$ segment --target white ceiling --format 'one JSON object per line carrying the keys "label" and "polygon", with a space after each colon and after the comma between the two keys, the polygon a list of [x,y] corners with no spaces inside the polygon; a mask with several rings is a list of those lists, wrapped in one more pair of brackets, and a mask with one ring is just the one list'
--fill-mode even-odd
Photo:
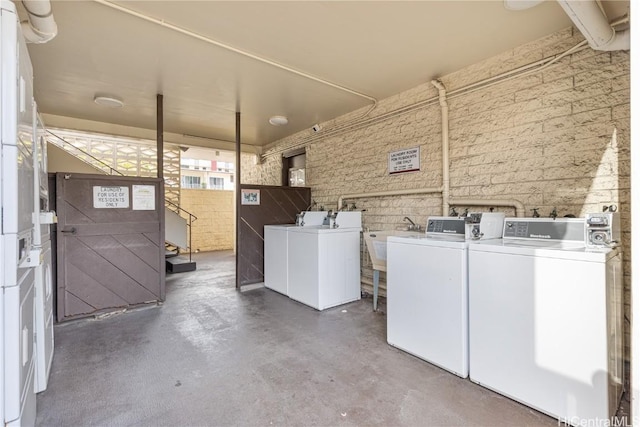
{"label": "white ceiling", "polygon": [[[57,37],[47,44],[29,46],[35,77],[35,91],[40,110],[47,114],[148,129],[156,129],[156,94],[164,94],[164,131],[181,135],[192,135],[225,141],[235,141],[235,111],[242,112],[242,144],[261,146],[369,104],[370,99],[284,70],[110,7],[97,1],[53,1],[53,13],[59,29]],[[570,21],[555,1],[547,1],[529,10],[508,12],[501,1],[300,1],[294,2],[250,1],[118,1],[113,3],[254,55],[377,99],[385,98],[571,25]],[[116,96],[124,101],[125,108],[111,109],[93,104],[95,94]],[[629,0],[603,2],[610,19],[628,12]],[[271,115],[286,115],[290,125],[276,128],[267,122]]]}

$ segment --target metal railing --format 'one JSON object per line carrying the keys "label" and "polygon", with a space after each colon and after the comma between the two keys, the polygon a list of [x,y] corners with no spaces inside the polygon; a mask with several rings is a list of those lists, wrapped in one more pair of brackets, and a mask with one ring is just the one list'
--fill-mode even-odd
{"label": "metal railing", "polygon": [[189,258],[189,262],[192,262],[192,223],[198,219],[195,215],[188,211],[182,208],[178,205],[172,202],[165,198],[165,203],[171,205],[180,212],[187,214],[189,218],[187,223],[188,231],[188,242]]}
{"label": "metal railing", "polygon": [[[49,130],[45,131],[58,140],[56,141],[51,141],[48,137],[47,140],[58,146],[62,147],[64,151],[72,155],[81,161],[93,167],[96,167],[96,165],[75,154],[70,150],[64,148],[65,144],[81,154],[90,158],[99,165],[109,171],[109,175],[127,176],[108,164],[59,136]],[[188,216],[188,220],[187,224],[188,230],[188,240],[189,262],[192,262],[192,223],[198,219],[195,215],[181,207],[167,198],[165,198],[165,206],[170,205],[178,214],[182,212]]]}
{"label": "metal railing", "polygon": [[[100,166],[105,168],[109,171],[109,175],[114,175],[126,176],[119,171],[108,164],[89,153],[76,146],[68,141],[49,130],[46,131],[46,132],[56,138],[56,141],[50,141],[55,145],[61,146],[61,148],[78,159],[91,166],[96,167],[97,166],[85,160],[71,152],[71,151],[64,148],[66,146],[72,147],[73,150],[77,151],[90,158],[96,163]],[[48,142],[50,140],[47,138]]]}

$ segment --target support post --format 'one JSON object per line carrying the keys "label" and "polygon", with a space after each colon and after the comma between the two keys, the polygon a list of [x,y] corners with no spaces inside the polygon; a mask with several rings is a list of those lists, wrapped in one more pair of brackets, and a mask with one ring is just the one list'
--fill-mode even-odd
{"label": "support post", "polygon": [[235,120],[236,129],[235,133],[236,137],[235,141],[236,159],[236,174],[235,178],[236,202],[236,216],[235,214],[236,230],[235,248],[236,252],[236,285],[237,289],[240,289],[239,259],[240,257],[240,219],[241,197],[241,113],[236,111]]}
{"label": "support post", "polygon": [[163,94],[157,94],[157,155],[157,178],[163,178],[163,153],[164,149],[163,136]]}

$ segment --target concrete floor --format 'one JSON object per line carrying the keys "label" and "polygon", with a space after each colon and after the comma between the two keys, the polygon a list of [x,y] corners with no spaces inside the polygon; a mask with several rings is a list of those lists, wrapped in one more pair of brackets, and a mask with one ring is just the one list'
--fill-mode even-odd
{"label": "concrete floor", "polygon": [[386,342],[386,317],[382,311],[373,312],[370,298],[322,312],[318,312],[265,288],[239,293],[234,288],[235,259],[230,251],[195,255],[198,271],[167,276],[167,301],[161,306],[142,308],[99,319],[79,320],[55,326],[56,349],[48,390],[38,395],[38,426],[133,425],[138,426],[337,425],[430,426],[558,426],[557,421],[389,346]]}

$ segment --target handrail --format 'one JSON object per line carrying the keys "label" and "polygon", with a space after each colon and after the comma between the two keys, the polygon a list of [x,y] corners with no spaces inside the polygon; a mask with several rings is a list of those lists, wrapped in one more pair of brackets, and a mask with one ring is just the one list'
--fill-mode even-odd
{"label": "handrail", "polygon": [[[108,164],[99,159],[68,141],[47,129],[46,132],[52,135],[64,143],[69,145],[74,148],[74,149],[91,158],[100,164],[104,166],[110,170],[110,175],[113,175],[115,171],[115,173],[121,176],[126,176],[119,171]],[[92,164],[85,161],[85,163]]]}
{"label": "handrail", "polygon": [[[47,129],[46,132],[58,139],[64,143],[70,145],[74,149],[87,156],[109,169],[112,175],[115,173],[121,176],[126,176],[116,169],[70,142],[59,136]],[[176,204],[167,198],[165,198],[165,206],[168,204],[176,208],[179,212],[183,212],[188,215],[189,218],[187,226],[189,227],[189,242],[188,246],[189,252],[189,262],[192,262],[192,223],[198,219],[197,216]],[[84,161],[88,164],[91,165],[91,163]],[[79,157],[75,156],[81,160]]]}
{"label": "handrail", "polygon": [[180,211],[181,211],[185,213],[191,217],[193,217],[193,221],[194,221],[198,219],[195,215],[183,208],[166,198],[165,199],[165,203],[167,203],[175,207]]}
{"label": "handrail", "polygon": [[182,212],[186,213],[189,217],[187,226],[189,227],[189,241],[188,245],[189,253],[189,262],[192,262],[192,223],[199,218],[195,215],[188,211],[171,201],[165,198],[165,202],[173,206]]}

